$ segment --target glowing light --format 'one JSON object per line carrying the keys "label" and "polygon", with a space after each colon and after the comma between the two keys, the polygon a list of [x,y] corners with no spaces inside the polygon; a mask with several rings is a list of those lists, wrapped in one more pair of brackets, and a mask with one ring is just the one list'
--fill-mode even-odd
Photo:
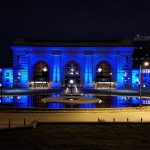
{"label": "glowing light", "polygon": [[38,83],[46,83],[46,81],[31,81],[31,84]]}
{"label": "glowing light", "polygon": [[127,73],[125,73],[124,75],[126,78],[127,74]]}
{"label": "glowing light", "polygon": [[72,73],[75,69],[73,68],[72,68],[70,69]]}
{"label": "glowing light", "polygon": [[65,92],[67,93],[68,91],[68,87]]}
{"label": "glowing light", "polygon": [[144,66],[148,66],[149,64],[149,62],[144,62]]}
{"label": "glowing light", "polygon": [[6,76],[9,76],[9,72],[6,72]]}
{"label": "glowing light", "polygon": [[98,68],[98,72],[101,72],[102,70],[102,68]]}
{"label": "glowing light", "polygon": [[99,103],[102,103],[102,100],[100,98]]}
{"label": "glowing light", "polygon": [[143,69],[142,72],[143,73],[149,74],[150,73],[150,69]]}
{"label": "glowing light", "polygon": [[21,76],[21,72],[17,72],[19,73],[16,75]]}
{"label": "glowing light", "polygon": [[44,72],[47,72],[48,69],[45,67],[42,69]]}
{"label": "glowing light", "polygon": [[21,98],[21,96],[17,96],[17,99],[20,100]]}
{"label": "glowing light", "polygon": [[75,87],[75,91],[77,94],[78,90],[76,84]]}
{"label": "glowing light", "polygon": [[72,84],[74,83],[74,80],[70,79],[72,80],[68,81]]}

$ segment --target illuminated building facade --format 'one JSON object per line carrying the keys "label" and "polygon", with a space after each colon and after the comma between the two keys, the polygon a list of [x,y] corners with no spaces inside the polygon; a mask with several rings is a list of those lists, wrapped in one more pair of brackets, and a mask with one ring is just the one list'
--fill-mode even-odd
{"label": "illuminated building facade", "polygon": [[133,79],[132,66],[132,53],[134,48],[131,41],[119,41],[99,42],[77,42],[73,43],[55,42],[49,42],[29,41],[19,40],[14,42],[10,48],[12,49],[13,53],[13,69],[3,69],[3,85],[10,87],[38,87],[59,88],[65,86],[72,80],[79,86],[86,88],[123,88],[127,86],[131,87]]}

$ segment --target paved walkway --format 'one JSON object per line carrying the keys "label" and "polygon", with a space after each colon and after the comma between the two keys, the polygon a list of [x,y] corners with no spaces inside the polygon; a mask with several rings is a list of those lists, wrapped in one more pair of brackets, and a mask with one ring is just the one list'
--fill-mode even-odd
{"label": "paved walkway", "polygon": [[30,110],[22,111],[16,111],[18,112],[12,111],[14,112],[8,111],[4,112],[0,112],[0,128],[8,128],[9,124],[10,121],[10,127],[24,126],[24,118],[25,120],[25,124],[27,125],[31,125],[34,121],[45,122],[99,122],[115,122],[126,122],[150,122],[150,107],[145,107],[141,108],[133,108],[113,109],[99,109],[93,110],[95,109],[90,110],[86,109],[87,110],[82,109],[74,111],[70,110],[65,110],[45,111],[28,111]]}

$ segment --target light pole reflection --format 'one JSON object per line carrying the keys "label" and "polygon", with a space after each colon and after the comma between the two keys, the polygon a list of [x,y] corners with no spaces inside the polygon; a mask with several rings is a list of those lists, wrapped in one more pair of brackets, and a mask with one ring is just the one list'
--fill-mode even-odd
{"label": "light pole reflection", "polygon": [[142,98],[141,100],[142,94],[142,67],[147,66],[149,66],[149,62],[145,62],[142,64],[140,64],[140,68],[139,79],[139,90],[140,104],[140,109],[142,106]]}

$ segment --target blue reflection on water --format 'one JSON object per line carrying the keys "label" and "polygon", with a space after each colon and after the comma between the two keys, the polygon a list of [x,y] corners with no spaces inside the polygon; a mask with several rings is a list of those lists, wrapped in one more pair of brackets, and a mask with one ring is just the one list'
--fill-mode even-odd
{"label": "blue reflection on water", "polygon": [[96,108],[96,103],[87,103],[85,104],[80,104],[80,108]]}
{"label": "blue reflection on water", "polygon": [[95,95],[91,94],[84,94],[83,97],[86,98],[95,98]]}
{"label": "blue reflection on water", "polygon": [[[140,98],[136,97],[132,97],[132,104],[135,105],[140,105]],[[144,100],[143,98],[142,101]]]}
{"label": "blue reflection on water", "polygon": [[117,99],[117,104],[116,107],[118,108],[125,107],[129,106],[128,107],[132,105],[131,100],[133,98],[129,97],[118,96]]}
{"label": "blue reflection on water", "polygon": [[64,104],[60,103],[56,103],[52,102],[54,103],[48,103],[48,108],[53,108],[54,109],[61,108],[65,108]]}
{"label": "blue reflection on water", "polygon": [[2,97],[2,104],[12,104],[13,102],[13,96],[6,96]]}
{"label": "blue reflection on water", "polygon": [[51,95],[50,93],[50,97],[51,97],[55,98],[56,96],[56,98],[61,96],[61,94],[52,93]]}
{"label": "blue reflection on water", "polygon": [[[49,95],[42,96],[36,95],[38,96],[25,95],[21,95],[23,96],[3,96],[2,99],[1,104],[2,102],[2,106],[10,107],[27,108],[35,107],[36,108],[49,108],[53,109],[64,108],[116,108],[138,106],[140,105],[140,100],[142,105],[150,105],[150,99],[148,98],[142,98],[141,101],[139,97],[129,97],[117,96],[113,97],[109,96],[100,96],[96,98],[98,98],[103,101],[101,102],[103,103],[94,103],[76,104],[70,104],[58,103],[52,102],[54,103],[47,103],[45,104],[40,100],[44,97],[49,97]],[[59,94],[50,94],[50,97],[61,97],[61,95]],[[83,97],[89,98],[96,97],[90,94],[87,94]]]}
{"label": "blue reflection on water", "polygon": [[14,107],[27,108],[33,107],[33,102],[32,104],[31,96],[26,96],[28,95],[24,96],[25,95],[21,96],[3,96],[2,99],[2,104],[8,106]]}

